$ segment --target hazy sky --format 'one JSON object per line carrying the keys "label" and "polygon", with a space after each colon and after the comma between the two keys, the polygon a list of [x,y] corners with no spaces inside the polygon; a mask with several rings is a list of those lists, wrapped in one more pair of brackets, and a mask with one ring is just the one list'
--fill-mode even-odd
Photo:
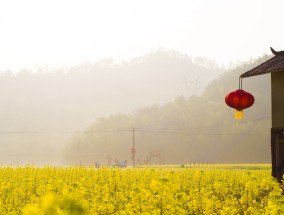
{"label": "hazy sky", "polygon": [[218,63],[227,65],[231,62],[241,61],[260,56],[266,53],[270,53],[269,49],[270,45],[277,50],[284,49],[284,35],[283,18],[284,0],[278,0],[188,0],[142,0],[138,1],[132,0],[45,0],[0,0],[0,70],[30,68],[47,65],[52,68],[63,66],[70,66],[82,63],[86,61],[94,61],[109,57],[118,60],[127,60],[148,53],[161,47],[176,50],[194,57],[201,56],[213,59]]}

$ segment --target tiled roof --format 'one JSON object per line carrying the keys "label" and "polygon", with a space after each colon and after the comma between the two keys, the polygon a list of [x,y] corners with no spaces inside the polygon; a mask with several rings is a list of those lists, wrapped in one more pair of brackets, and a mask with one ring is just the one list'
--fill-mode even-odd
{"label": "tiled roof", "polygon": [[276,55],[272,58],[254,68],[246,72],[239,77],[243,78],[253,76],[270,73],[273,72],[283,71],[284,73],[284,51],[277,52],[271,48],[272,53]]}

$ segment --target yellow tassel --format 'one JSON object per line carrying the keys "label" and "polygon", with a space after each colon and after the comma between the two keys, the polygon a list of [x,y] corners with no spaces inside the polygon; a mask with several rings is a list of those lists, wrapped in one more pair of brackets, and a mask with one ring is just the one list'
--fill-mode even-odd
{"label": "yellow tassel", "polygon": [[236,110],[235,113],[235,119],[240,120],[243,118],[243,110]]}

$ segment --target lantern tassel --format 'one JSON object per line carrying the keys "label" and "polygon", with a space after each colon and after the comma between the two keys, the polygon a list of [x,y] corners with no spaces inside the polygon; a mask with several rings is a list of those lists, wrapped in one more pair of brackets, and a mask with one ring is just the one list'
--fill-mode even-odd
{"label": "lantern tassel", "polygon": [[241,120],[243,117],[243,110],[235,110],[235,119],[237,120]]}

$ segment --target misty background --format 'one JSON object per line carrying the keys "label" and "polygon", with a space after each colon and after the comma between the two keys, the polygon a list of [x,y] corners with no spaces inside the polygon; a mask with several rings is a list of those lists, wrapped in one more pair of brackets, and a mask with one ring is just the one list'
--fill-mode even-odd
{"label": "misty background", "polygon": [[135,128],[136,164],[174,164],[200,162],[211,163],[270,163],[269,133],[270,125],[270,75],[243,80],[243,88],[255,95],[256,101],[253,107],[245,111],[244,120],[237,125],[233,115],[233,110],[225,105],[224,100],[225,95],[238,87],[238,76],[268,58],[267,55],[227,70],[218,67],[214,61],[202,58],[193,58],[175,51],[160,49],[156,51],[120,64],[113,63],[111,59],[86,63],[73,67],[51,70],[46,67],[40,68],[35,72],[25,70],[15,73],[8,71],[0,73],[0,109],[1,113],[0,130],[1,149],[0,154],[0,163],[4,165],[32,164],[37,165],[88,165],[97,163],[101,165],[109,165],[119,161],[126,160],[131,164],[131,150],[133,142],[132,129]]}
{"label": "misty background", "polygon": [[128,160],[128,165],[132,164],[130,149],[132,148],[134,131],[137,164],[222,163],[270,163],[270,134],[271,122],[270,75],[243,79],[243,88],[254,95],[256,100],[253,106],[244,112],[244,119],[237,123],[234,118],[234,110],[226,106],[224,100],[226,94],[238,88],[238,76],[271,57],[269,47],[273,47],[277,51],[283,49],[284,31],[281,27],[283,0],[257,0],[245,1],[171,0],[123,0],[119,1],[111,0],[100,1],[94,0],[66,1],[11,0],[0,2],[0,165],[87,165],[91,164],[112,165],[117,161]]}

